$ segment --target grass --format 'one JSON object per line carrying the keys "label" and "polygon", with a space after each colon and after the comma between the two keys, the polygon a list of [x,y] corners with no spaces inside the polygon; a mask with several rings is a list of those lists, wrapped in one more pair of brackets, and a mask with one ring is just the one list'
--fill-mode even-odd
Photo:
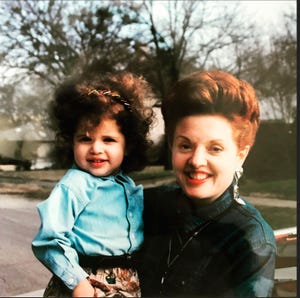
{"label": "grass", "polygon": [[270,196],[271,197],[276,197],[281,199],[296,200],[297,198],[297,194],[296,179],[290,179],[286,180],[268,181],[260,182],[256,182],[252,180],[241,180],[240,186],[241,192],[245,195],[250,195],[256,193],[262,193]]}
{"label": "grass", "polygon": [[[240,185],[240,189],[242,194],[246,196],[249,195],[249,196],[254,195],[258,192],[260,197],[272,197],[280,199],[293,200],[297,200],[297,194],[296,179],[283,180],[273,181],[268,181],[258,182],[250,180],[242,179]],[[274,230],[295,226],[297,225],[297,210],[292,208],[279,207],[259,206],[255,206],[261,213],[265,219],[270,225]]]}
{"label": "grass", "polygon": [[14,179],[15,178],[27,180],[29,179],[36,180],[59,181],[58,180],[65,174],[66,170],[62,169],[63,170],[54,170],[50,169],[52,170],[42,170],[22,171],[6,171],[0,172],[0,178],[10,178]]}
{"label": "grass", "polygon": [[[283,199],[296,200],[297,197],[296,192],[296,179],[282,180],[276,181],[256,182],[245,178],[241,180],[240,187],[241,193],[246,196],[251,196],[258,192],[260,197],[271,197]],[[278,229],[293,226],[295,226],[297,222],[296,209],[278,207],[256,206],[261,212],[263,216],[271,226],[274,229]],[[65,172],[65,170],[52,170],[44,171],[11,172],[0,172],[0,177],[11,178],[20,178],[38,180],[57,181]],[[173,175],[172,170],[166,170],[161,166],[151,166],[140,172],[134,172],[130,175],[133,179],[138,181],[145,180],[158,180],[164,178],[172,177]],[[45,199],[51,190],[40,185],[40,189],[36,190],[28,191],[27,196],[34,198],[38,198],[45,197]]]}
{"label": "grass", "polygon": [[[55,170],[49,169],[51,170],[44,170],[22,171],[14,171],[0,172],[0,178],[12,178],[12,179],[16,178],[27,179],[40,180],[57,181],[64,175],[66,171],[65,169],[59,170]],[[172,175],[172,170],[166,170],[161,166],[148,166],[143,171],[130,173],[131,177],[136,180],[157,179],[164,177],[168,177]]]}
{"label": "grass", "polygon": [[257,206],[257,208],[261,213],[265,219],[270,225],[273,229],[273,230],[285,228],[295,226],[297,225],[297,214],[296,209],[291,208],[273,207],[261,206]]}
{"label": "grass", "polygon": [[156,179],[168,177],[172,176],[173,174],[172,170],[164,170],[164,168],[160,166],[149,166],[142,171],[140,172],[134,172],[129,175],[135,180],[139,180]]}
{"label": "grass", "polygon": [[[257,182],[253,180],[247,179],[246,177],[241,179],[240,184],[240,188],[242,193],[246,195],[257,193],[269,194],[273,196],[279,197],[283,199],[287,199],[296,200],[296,179],[283,180],[273,181]],[[66,170],[37,170],[35,171],[24,171],[0,172],[0,177],[7,178],[15,178],[39,180],[58,181],[58,179],[62,177]],[[129,175],[136,180],[159,179],[161,178],[174,176],[171,170],[164,170],[163,166],[150,166],[139,172],[134,172]]]}

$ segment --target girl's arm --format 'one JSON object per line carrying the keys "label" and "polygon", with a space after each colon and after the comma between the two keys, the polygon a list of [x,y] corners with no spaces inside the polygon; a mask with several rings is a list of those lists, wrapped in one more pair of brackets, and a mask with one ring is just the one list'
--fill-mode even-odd
{"label": "girl's arm", "polygon": [[41,225],[39,230],[32,242],[32,249],[35,256],[54,274],[61,279],[68,288],[72,290],[82,281],[85,280],[88,275],[78,263],[78,255],[71,242],[71,234],[75,219],[85,206],[84,203],[77,199],[69,188],[63,185],[59,184],[54,189],[47,200],[44,201],[38,205],[38,209],[41,220]]}
{"label": "girl's arm", "polygon": [[74,289],[72,293],[72,297],[97,297],[97,295],[94,288],[90,283],[88,280],[89,279],[85,279],[79,283]]}

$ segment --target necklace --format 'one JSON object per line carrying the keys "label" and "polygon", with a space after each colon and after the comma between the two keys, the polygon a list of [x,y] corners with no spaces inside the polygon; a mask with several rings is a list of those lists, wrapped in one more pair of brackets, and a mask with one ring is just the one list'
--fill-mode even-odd
{"label": "necklace", "polygon": [[167,264],[167,268],[164,273],[161,279],[161,285],[163,285],[164,281],[169,269],[182,254],[183,252],[192,240],[202,231],[212,222],[212,220],[208,220],[195,231],[192,234],[186,241],[182,246],[178,253],[172,258],[171,259],[172,251],[172,236],[170,236],[168,248]]}
{"label": "necklace", "polygon": [[[161,286],[164,284],[165,278],[167,275],[170,268],[175,262],[182,254],[187,247],[196,236],[206,228],[214,221],[218,218],[222,217],[226,213],[231,209],[236,202],[234,199],[233,201],[227,209],[223,212],[212,218],[208,220],[195,230],[191,235],[185,242],[181,247],[178,253],[172,258],[172,241],[173,235],[170,236],[168,247],[167,266],[167,267],[162,276],[161,281]],[[180,237],[179,234],[178,237]]]}

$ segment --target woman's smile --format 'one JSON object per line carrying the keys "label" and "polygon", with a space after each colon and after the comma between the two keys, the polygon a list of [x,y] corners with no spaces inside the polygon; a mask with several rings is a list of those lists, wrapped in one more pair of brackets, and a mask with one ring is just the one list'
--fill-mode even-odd
{"label": "woman's smile", "polygon": [[211,175],[206,172],[200,171],[202,172],[188,172],[188,171],[186,172],[187,178],[190,184],[202,184],[206,182],[212,175]]}
{"label": "woman's smile", "polygon": [[184,191],[188,196],[197,200],[207,199],[205,201],[212,201],[218,198],[229,186],[232,183],[235,170],[242,164],[244,156],[239,152],[236,144],[233,138],[233,133],[231,124],[226,118],[219,115],[196,115],[194,116],[188,116],[182,119],[176,126],[172,148],[172,159],[173,169],[178,182]]}

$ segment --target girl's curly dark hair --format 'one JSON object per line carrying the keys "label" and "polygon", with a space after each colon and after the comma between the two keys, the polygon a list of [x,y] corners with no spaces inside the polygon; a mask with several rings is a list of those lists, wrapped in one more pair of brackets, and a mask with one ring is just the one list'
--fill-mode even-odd
{"label": "girl's curly dark hair", "polygon": [[[141,170],[148,164],[148,151],[152,142],[149,138],[149,131],[153,121],[153,114],[152,105],[154,101],[154,96],[151,87],[143,78],[128,72],[122,72],[114,74],[110,73],[102,76],[99,76],[90,81],[75,79],[65,82],[56,90],[54,99],[51,105],[52,123],[56,133],[57,148],[61,162],[64,166],[69,166],[74,162],[73,153],[73,137],[79,124],[82,120],[92,127],[97,126],[103,117],[106,116],[116,120],[126,140],[126,147],[128,154],[125,156],[121,166],[122,170],[126,173],[133,171]],[[64,155],[65,160],[61,159]]]}

